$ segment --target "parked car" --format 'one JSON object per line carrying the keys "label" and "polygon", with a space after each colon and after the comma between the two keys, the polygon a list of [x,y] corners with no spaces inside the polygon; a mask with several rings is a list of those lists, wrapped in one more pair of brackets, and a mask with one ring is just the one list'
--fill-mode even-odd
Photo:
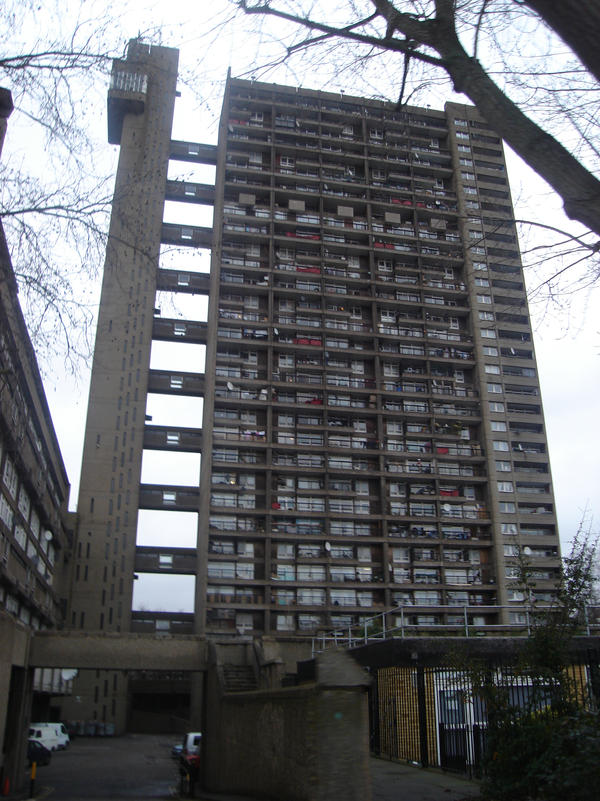
{"label": "parked car", "polygon": [[177,743],[172,746],[171,751],[171,757],[174,759],[178,759],[181,757],[183,750],[183,744],[179,743]]}
{"label": "parked car", "polygon": [[31,766],[33,762],[36,762],[38,766],[45,766],[50,763],[52,754],[50,750],[37,740],[33,739],[28,739],[27,756],[28,765]]}
{"label": "parked car", "polygon": [[184,735],[182,746],[182,758],[191,765],[199,765],[202,734],[199,732],[189,732]]}
{"label": "parked car", "polygon": [[181,777],[181,787],[182,793],[188,793],[192,798],[194,795],[194,789],[198,780],[199,775],[201,755],[200,755],[202,735],[200,732],[189,732],[184,735],[182,745],[182,750],[179,762],[179,766]]}
{"label": "parked car", "polygon": [[38,741],[47,748],[52,751],[67,748],[70,742],[70,739],[65,726],[61,723],[49,722],[37,722],[30,724],[28,737]]}

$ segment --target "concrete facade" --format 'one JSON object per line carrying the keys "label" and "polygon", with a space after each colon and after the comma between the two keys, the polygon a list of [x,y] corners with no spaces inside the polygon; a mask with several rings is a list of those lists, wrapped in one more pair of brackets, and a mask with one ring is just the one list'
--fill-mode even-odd
{"label": "concrete facade", "polygon": [[[34,352],[18,300],[17,286],[3,229],[0,224],[0,791],[20,789],[23,779],[22,768],[26,743],[23,733],[28,724],[33,692],[34,671],[29,660],[31,643],[35,631],[51,629],[62,623],[70,574],[71,523],[67,510],[69,485],[52,422]],[[7,130],[7,122],[13,107],[11,92],[0,88],[0,152]]]}
{"label": "concrete facade", "polygon": [[[7,531],[3,528],[2,551],[11,555],[16,591],[3,596],[8,613],[41,627],[60,621],[59,599],[46,580],[60,568],[73,584],[63,595],[67,626],[84,637],[59,639],[73,660],[89,635],[97,664],[77,681],[73,698],[63,704],[62,717],[126,727],[131,680],[123,673],[141,634],[139,667],[195,661],[196,638],[272,637],[284,644],[291,663],[308,654],[312,633],[363,626],[379,611],[402,607],[404,623],[415,632],[453,632],[467,620],[475,630],[500,625],[516,631],[525,621],[518,559],[529,562],[537,604],[550,602],[559,567],[559,550],[539,384],[502,144],[472,108],[449,103],[443,110],[408,108],[317,91],[228,79],[217,145],[171,140],[178,53],[134,40],[114,67],[108,102],[109,141],[120,148],[92,371],[73,560],[51,564],[67,537],[60,513],[68,487],[44,403],[28,390],[48,470],[35,486],[12,462],[17,432],[28,434],[13,410],[17,385],[2,397],[7,447],[3,460]],[[193,612],[157,596],[156,608],[133,610],[134,581],[156,574],[194,582]],[[200,475],[188,485],[142,483],[142,459],[150,453],[201,457]],[[203,400],[202,417],[183,427],[175,412],[163,426],[147,418],[147,402],[155,395],[185,401]],[[152,345],[205,346],[206,358],[190,360],[187,370],[150,368]],[[214,206],[213,228],[164,223],[166,200]],[[194,533],[183,546],[176,515],[149,545],[140,535],[142,514],[193,515]],[[197,308],[208,295],[208,319],[164,316],[156,303],[160,292],[185,294]],[[165,249],[211,250],[210,272],[166,266]],[[170,161],[216,166],[215,185],[168,179]],[[48,537],[35,542],[41,513],[26,506],[35,490],[46,513]],[[26,386],[41,389],[26,348],[22,356]],[[195,718],[200,714],[202,687],[196,681],[191,698]],[[33,587],[28,557],[45,566]],[[2,329],[20,331],[17,316]]]}
{"label": "concrete facade", "polygon": [[[176,86],[177,52],[131,42],[126,60],[115,63],[109,99],[109,139],[121,148],[101,302],[82,471],[74,582],[67,624],[83,631],[224,637],[272,635],[307,653],[308,636],[317,631],[358,626],[377,612],[403,606],[403,623],[423,633],[444,626],[450,634],[462,625],[519,627],[525,620],[518,558],[530,562],[537,603],[550,602],[559,564],[559,548],[535,357],[502,144],[471,107],[450,104],[442,111],[412,108],[399,112],[386,103],[232,79],[227,81],[217,146],[170,140]],[[126,679],[97,673],[63,714],[126,725]],[[194,580],[194,610],[132,609],[133,582],[154,573]],[[143,453],[202,454],[199,480],[191,484],[144,484],[140,479]],[[146,545],[140,535],[141,513],[184,512],[195,516],[197,536],[183,545],[167,522],[160,544]],[[145,418],[146,401],[155,394],[203,402],[202,421],[184,428],[174,414],[166,426]],[[192,360],[185,371],[150,369],[151,343],[206,346],[205,366]],[[159,290],[209,297],[207,320],[163,317],[155,299]],[[165,200],[214,206],[213,229],[162,222]],[[210,273],[164,268],[164,248],[212,249]],[[167,179],[169,160],[216,165],[215,186]]]}
{"label": "concrete facade", "polygon": [[[115,188],[94,352],[78,504],[78,528],[72,589],[67,612],[67,625],[83,630],[111,632],[130,631],[138,502],[154,306],[164,198],[176,86],[178,53],[172,49],[146,46],[134,40],[129,44],[126,61],[114,62],[109,99],[109,140],[121,147]],[[83,674],[77,681],[76,696],[65,704],[62,715],[68,719],[112,720],[121,732],[126,725],[126,675],[95,672]]]}

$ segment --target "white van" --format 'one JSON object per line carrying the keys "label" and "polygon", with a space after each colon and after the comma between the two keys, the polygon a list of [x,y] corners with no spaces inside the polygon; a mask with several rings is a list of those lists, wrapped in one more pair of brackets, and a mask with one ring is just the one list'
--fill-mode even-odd
{"label": "white van", "polygon": [[52,751],[67,748],[70,742],[70,738],[63,723],[42,722],[30,723],[28,739],[38,741],[47,748]]}

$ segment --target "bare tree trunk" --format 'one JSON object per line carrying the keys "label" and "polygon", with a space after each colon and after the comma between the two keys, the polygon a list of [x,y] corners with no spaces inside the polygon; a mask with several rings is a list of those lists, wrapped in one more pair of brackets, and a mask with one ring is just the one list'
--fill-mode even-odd
{"label": "bare tree trunk", "polygon": [[573,51],[585,66],[595,77],[600,83],[600,0],[525,0],[527,5],[533,9],[563,40]]}

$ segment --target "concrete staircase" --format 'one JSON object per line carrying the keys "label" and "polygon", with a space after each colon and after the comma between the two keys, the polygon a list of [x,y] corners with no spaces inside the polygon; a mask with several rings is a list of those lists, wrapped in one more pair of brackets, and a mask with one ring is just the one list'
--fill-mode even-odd
{"label": "concrete staircase", "polygon": [[252,666],[247,665],[225,664],[222,667],[222,672],[225,692],[241,692],[250,691],[258,689],[258,685],[254,671]]}

